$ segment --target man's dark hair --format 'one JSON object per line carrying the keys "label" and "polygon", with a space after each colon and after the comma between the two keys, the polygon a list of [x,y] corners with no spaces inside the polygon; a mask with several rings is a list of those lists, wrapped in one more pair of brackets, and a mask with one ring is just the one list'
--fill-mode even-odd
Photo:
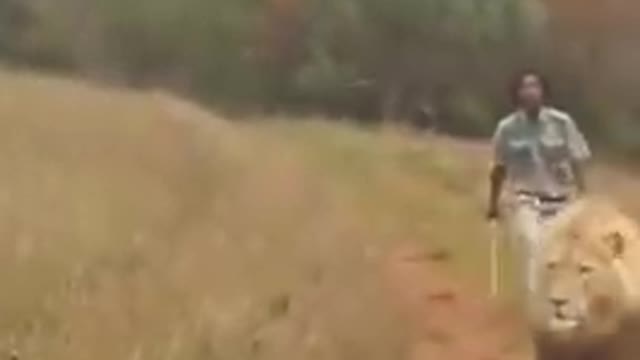
{"label": "man's dark hair", "polygon": [[511,101],[513,105],[519,105],[519,92],[522,87],[525,78],[529,76],[533,76],[538,79],[538,80],[541,85],[543,93],[543,96],[545,100],[549,98],[551,91],[549,84],[546,78],[541,72],[534,69],[526,69],[518,72],[514,75],[509,85],[509,94]]}

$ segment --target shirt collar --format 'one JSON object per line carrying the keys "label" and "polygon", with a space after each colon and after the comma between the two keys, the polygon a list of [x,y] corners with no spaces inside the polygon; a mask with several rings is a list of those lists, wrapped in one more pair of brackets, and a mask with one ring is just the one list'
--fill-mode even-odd
{"label": "shirt collar", "polygon": [[[546,106],[542,106],[538,115],[538,120],[539,122],[543,121],[548,118],[547,117],[549,112],[549,108]],[[516,111],[516,115],[520,120],[521,121],[525,121],[527,120],[527,116],[524,110],[520,108]]]}

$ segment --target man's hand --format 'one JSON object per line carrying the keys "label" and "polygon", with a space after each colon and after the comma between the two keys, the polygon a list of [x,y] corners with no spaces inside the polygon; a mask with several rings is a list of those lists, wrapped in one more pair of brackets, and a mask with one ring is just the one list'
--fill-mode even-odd
{"label": "man's hand", "polygon": [[487,211],[486,216],[487,220],[492,221],[496,220],[499,218],[500,214],[498,208],[498,206],[491,204],[493,205],[490,205]]}

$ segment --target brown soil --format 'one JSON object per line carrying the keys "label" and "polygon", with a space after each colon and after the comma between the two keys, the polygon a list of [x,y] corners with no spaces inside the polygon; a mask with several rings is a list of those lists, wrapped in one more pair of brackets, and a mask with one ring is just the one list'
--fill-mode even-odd
{"label": "brown soil", "polygon": [[524,323],[510,307],[489,298],[488,294],[460,278],[456,278],[451,275],[449,254],[442,251],[424,251],[415,246],[409,245],[398,249],[390,255],[386,264],[386,275],[392,300],[410,327],[409,352],[408,360],[437,360],[444,359],[479,360],[513,360],[527,359],[527,340]]}

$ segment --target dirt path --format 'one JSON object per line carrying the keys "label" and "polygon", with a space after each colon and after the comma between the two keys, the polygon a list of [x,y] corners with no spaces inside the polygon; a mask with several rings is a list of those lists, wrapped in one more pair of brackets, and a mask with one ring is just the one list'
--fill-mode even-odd
{"label": "dirt path", "polygon": [[527,359],[526,338],[521,321],[506,307],[489,300],[487,294],[475,289],[470,285],[449,275],[451,271],[448,267],[448,254],[443,252],[426,252],[410,244],[395,250],[388,258],[386,264],[386,275],[392,299],[410,327],[409,351],[408,360],[432,360],[449,359],[472,360],[516,360]]}

